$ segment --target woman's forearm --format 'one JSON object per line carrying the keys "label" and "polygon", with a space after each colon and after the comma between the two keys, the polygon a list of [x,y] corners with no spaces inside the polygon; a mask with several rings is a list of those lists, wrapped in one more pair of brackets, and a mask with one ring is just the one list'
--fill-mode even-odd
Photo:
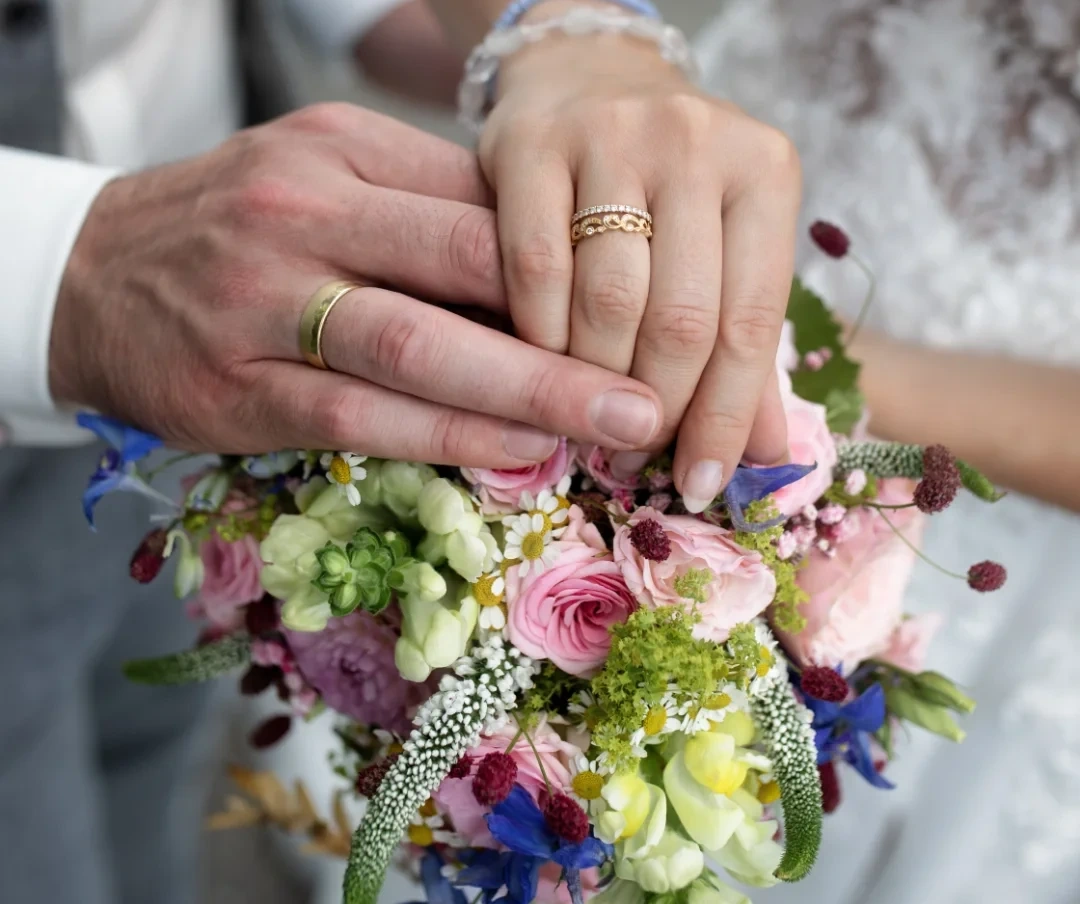
{"label": "woman's forearm", "polygon": [[[439,18],[450,41],[459,50],[466,52],[480,42],[509,4],[510,0],[426,0]],[[586,6],[610,9],[614,4],[601,0],[543,0],[525,16],[526,21],[557,15],[575,7]]]}
{"label": "woman's forearm", "polygon": [[863,362],[862,385],[871,414],[871,432],[884,439],[921,443],[944,442],[956,455],[984,471],[1003,486],[1080,512],[1080,370],[1046,366],[995,356],[943,351],[906,344],[866,333],[855,342],[851,353]]}

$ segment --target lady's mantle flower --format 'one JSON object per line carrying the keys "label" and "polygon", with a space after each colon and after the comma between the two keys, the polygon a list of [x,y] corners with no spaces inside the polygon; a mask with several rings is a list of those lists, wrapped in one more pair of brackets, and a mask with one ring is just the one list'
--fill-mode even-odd
{"label": "lady's mantle flower", "polygon": [[336,486],[341,494],[345,496],[351,505],[356,506],[362,501],[356,483],[365,479],[367,471],[362,465],[367,457],[350,452],[326,452],[321,456],[320,463],[324,469],[331,484]]}
{"label": "lady's mantle flower", "polygon": [[597,867],[614,856],[614,848],[589,834],[580,841],[569,841],[557,834],[556,828],[567,828],[565,805],[560,806],[559,820],[553,826],[529,793],[516,785],[506,800],[494,806],[486,821],[492,836],[508,850],[504,853],[487,851],[463,858],[468,865],[458,875],[456,884],[482,889],[485,903],[493,901],[501,889],[505,888],[505,900],[514,904],[529,904],[535,897],[541,866],[548,862],[553,862],[562,867],[573,904],[582,904],[580,870]]}
{"label": "lady's mantle flower", "polygon": [[111,446],[102,457],[82,497],[83,511],[91,527],[94,528],[94,510],[98,501],[111,492],[134,492],[163,503],[171,509],[177,508],[175,502],[152,488],[138,474],[135,465],[163,444],[162,440],[155,436],[125,425],[117,420],[99,415],[79,414],[76,419],[80,426],[93,432]]}
{"label": "lady's mantle flower", "polygon": [[507,529],[505,548],[505,558],[509,560],[520,560],[520,576],[525,577],[532,571],[538,574],[555,562],[556,551],[551,548],[551,542],[557,535],[561,535],[561,529],[552,530],[544,514],[537,512],[531,514],[527,513],[508,517],[503,521]]}

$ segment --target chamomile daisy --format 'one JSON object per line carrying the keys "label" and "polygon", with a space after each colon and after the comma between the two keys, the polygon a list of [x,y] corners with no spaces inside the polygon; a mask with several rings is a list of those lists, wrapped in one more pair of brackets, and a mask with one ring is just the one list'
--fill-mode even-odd
{"label": "chamomile daisy", "polygon": [[540,514],[544,520],[545,526],[556,539],[564,532],[569,513],[569,508],[563,506],[561,498],[548,489],[543,489],[535,498],[527,490],[522,493],[520,503],[522,509],[529,514]]}
{"label": "chamomile daisy", "polygon": [[407,836],[410,842],[420,847],[429,847],[433,844],[461,844],[461,838],[453,832],[446,829],[443,817],[438,813],[434,802],[429,799],[412,818],[407,832]]}
{"label": "chamomile daisy", "polygon": [[692,706],[685,714],[682,729],[685,733],[690,735],[710,730],[713,724],[722,721],[727,714],[736,711],[748,711],[748,695],[734,684],[728,683],[721,687],[717,692],[707,695],[694,702]]}
{"label": "chamomile daisy", "polygon": [[555,561],[556,551],[551,548],[552,532],[547,526],[544,515],[538,512],[520,514],[503,519],[507,529],[505,544],[505,558],[509,560],[520,560],[520,575],[524,577],[531,572],[540,573]]}
{"label": "chamomile daisy", "polygon": [[603,788],[612,770],[600,759],[590,760],[583,754],[579,754],[571,764],[571,776],[570,791],[572,796],[576,799],[587,809],[592,802],[599,799]]}
{"label": "chamomile daisy", "polygon": [[755,638],[759,646],[759,659],[749,689],[750,696],[756,696],[782,674],[782,659],[777,653],[777,641],[767,626],[763,622],[755,621]]}
{"label": "chamomile daisy", "polygon": [[643,719],[642,725],[631,734],[630,739],[631,748],[635,756],[643,759],[647,754],[646,747],[654,744],[661,743],[666,735],[679,730],[681,721],[663,705],[658,705],[650,708]]}
{"label": "chamomile daisy", "polygon": [[320,463],[324,470],[330,483],[337,486],[339,490],[353,507],[359,505],[361,501],[359,490],[355,484],[367,477],[367,470],[361,465],[366,460],[366,456],[348,452],[326,452],[321,456]]}
{"label": "chamomile daisy", "polygon": [[505,579],[500,571],[481,576],[472,586],[472,594],[479,606],[478,624],[482,629],[490,631],[502,631],[506,624],[506,610],[504,602],[505,586]]}

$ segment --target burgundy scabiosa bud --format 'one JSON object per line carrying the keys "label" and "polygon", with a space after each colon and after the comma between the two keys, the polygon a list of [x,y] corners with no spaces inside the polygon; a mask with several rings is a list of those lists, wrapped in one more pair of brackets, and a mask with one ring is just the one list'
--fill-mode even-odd
{"label": "burgundy scabiosa bud", "polygon": [[369,765],[358,772],[355,787],[358,794],[369,799],[374,797],[387,773],[393,764],[395,757],[388,757]]}
{"label": "burgundy scabiosa bud", "polygon": [[955,498],[961,486],[961,477],[953,456],[946,447],[938,444],[926,447],[923,453],[923,476],[916,487],[913,498],[916,507],[924,513],[931,514],[939,512],[948,507]]}
{"label": "burgundy scabiosa bud", "polygon": [[468,778],[471,773],[474,757],[465,754],[451,769],[448,774],[448,778],[455,779],[463,779]]}
{"label": "burgundy scabiosa bud", "polygon": [[1006,568],[999,563],[987,560],[976,564],[969,569],[967,577],[969,586],[979,592],[991,592],[999,589],[1006,583],[1007,575]]}
{"label": "burgundy scabiosa bud", "polygon": [[557,793],[547,798],[544,804],[543,812],[548,828],[558,837],[572,844],[581,844],[589,835],[589,818],[580,805],[565,793]]}
{"label": "burgundy scabiosa bud", "polygon": [[473,781],[473,794],[478,803],[484,806],[490,806],[504,801],[509,795],[517,779],[517,765],[510,755],[500,752],[486,754],[480,762]]}
{"label": "burgundy scabiosa bud", "polygon": [[653,561],[666,561],[671,553],[671,543],[658,520],[650,518],[639,521],[633,525],[630,531],[630,539],[632,544],[644,558]]}
{"label": "burgundy scabiosa bud", "polygon": [[146,535],[135,552],[130,563],[130,575],[136,581],[142,584],[147,584],[153,581],[161,571],[165,561],[164,552],[168,542],[168,535],[166,530],[160,528],[152,531]]}
{"label": "burgundy scabiosa bud", "polygon": [[257,749],[266,749],[278,743],[289,731],[292,723],[291,715],[279,715],[268,719],[260,724],[252,733],[249,740],[253,747]]}
{"label": "burgundy scabiosa bud", "polygon": [[834,224],[819,220],[813,223],[810,228],[810,235],[815,244],[825,253],[834,258],[843,258],[847,253],[850,247],[850,239],[844,231]]}
{"label": "burgundy scabiosa bud", "polygon": [[280,626],[277,601],[269,595],[264,595],[261,599],[248,605],[244,609],[245,628],[252,637],[260,637],[277,631]]}
{"label": "burgundy scabiosa bud", "polygon": [[832,813],[838,808],[841,802],[841,792],[839,780],[834,762],[830,761],[819,765],[818,770],[822,788],[823,802],[823,812]]}
{"label": "burgundy scabiosa bud", "polygon": [[809,696],[824,702],[839,703],[846,699],[849,691],[849,686],[843,677],[837,672],[831,668],[816,666],[809,666],[802,671],[800,685],[804,693]]}
{"label": "burgundy scabiosa bud", "polygon": [[275,684],[280,675],[280,669],[258,665],[252,665],[242,677],[240,683],[240,691],[243,696],[255,696],[261,694]]}

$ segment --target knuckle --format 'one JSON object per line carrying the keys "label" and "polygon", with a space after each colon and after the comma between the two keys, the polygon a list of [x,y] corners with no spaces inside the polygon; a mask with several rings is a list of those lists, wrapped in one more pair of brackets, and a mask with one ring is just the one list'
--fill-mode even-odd
{"label": "knuckle", "polygon": [[719,408],[694,414],[694,427],[700,436],[708,438],[711,445],[719,450],[731,445],[737,437],[746,437],[752,426],[752,414],[725,408]]}
{"label": "knuckle", "polygon": [[717,109],[712,101],[692,93],[680,93],[671,95],[664,99],[661,117],[669,133],[683,146],[695,150],[709,147],[715,142],[717,127]]}
{"label": "knuckle", "polygon": [[566,390],[567,382],[564,375],[552,367],[546,367],[530,375],[524,386],[522,400],[522,409],[526,415],[518,419],[543,428],[551,426],[558,420],[566,420],[565,415],[562,419],[554,416],[559,411],[566,412]]}
{"label": "knuckle", "polygon": [[297,411],[310,410],[313,421],[312,429],[320,443],[330,448],[355,448],[371,427],[368,421],[368,406],[365,395],[350,389],[335,388],[318,395],[309,406],[306,400],[296,399]]}
{"label": "knuckle", "polygon": [[548,289],[569,281],[571,277],[571,259],[569,255],[570,246],[565,236],[556,236],[546,233],[536,233],[508,253],[507,272],[511,282],[527,289]]}
{"label": "knuckle", "polygon": [[746,289],[737,297],[730,300],[730,314],[720,322],[720,341],[725,350],[737,356],[754,357],[759,353],[767,352],[775,346],[784,315],[783,305],[777,303],[780,296],[763,288]]}
{"label": "knuckle", "polygon": [[487,284],[501,280],[501,261],[498,237],[494,216],[491,212],[478,208],[468,208],[458,216],[451,227],[447,249],[449,257],[447,265],[451,272],[462,274],[472,282]]}
{"label": "knuckle", "polygon": [[268,222],[289,219],[302,213],[306,208],[306,197],[289,178],[278,171],[268,168],[263,171],[255,173],[236,188],[229,203],[236,221],[242,226],[253,227],[261,226]]}
{"label": "knuckle", "polygon": [[347,103],[328,101],[310,105],[287,116],[284,120],[290,125],[300,130],[326,134],[347,131],[357,116],[357,108]]}
{"label": "knuckle", "polygon": [[761,126],[757,141],[756,154],[764,167],[774,172],[796,175],[800,174],[800,161],[798,151],[794,143],[787,134],[770,126]]}
{"label": "knuckle", "polygon": [[635,325],[639,323],[645,310],[648,297],[648,284],[639,275],[622,271],[610,271],[590,277],[582,291],[583,313],[586,320],[593,326],[620,326]]}
{"label": "knuckle", "polygon": [[430,337],[417,318],[411,314],[402,312],[391,315],[384,324],[379,327],[373,338],[372,356],[376,370],[380,378],[394,384],[413,383],[430,371],[433,357]]}
{"label": "knuckle", "polygon": [[460,412],[447,408],[436,413],[432,427],[430,451],[424,453],[434,455],[434,463],[453,464],[467,461],[470,444],[470,431],[465,416]]}
{"label": "knuckle", "polygon": [[647,330],[643,331],[642,342],[647,349],[655,353],[672,354],[685,353],[697,358],[699,353],[711,348],[715,343],[717,328],[716,301],[702,296],[696,300],[682,299],[664,306]]}

